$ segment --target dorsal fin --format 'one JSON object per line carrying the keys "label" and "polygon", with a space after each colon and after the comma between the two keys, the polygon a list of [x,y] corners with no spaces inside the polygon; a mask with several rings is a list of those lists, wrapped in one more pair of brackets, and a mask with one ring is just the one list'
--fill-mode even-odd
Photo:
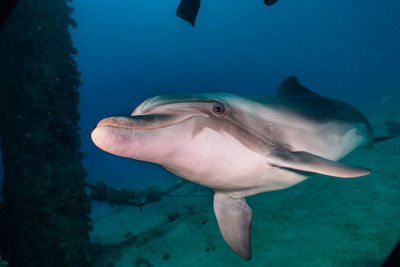
{"label": "dorsal fin", "polygon": [[275,97],[284,98],[291,97],[312,96],[319,96],[318,94],[310,90],[299,83],[297,78],[294,76],[289,76],[289,77],[282,81],[276,93]]}

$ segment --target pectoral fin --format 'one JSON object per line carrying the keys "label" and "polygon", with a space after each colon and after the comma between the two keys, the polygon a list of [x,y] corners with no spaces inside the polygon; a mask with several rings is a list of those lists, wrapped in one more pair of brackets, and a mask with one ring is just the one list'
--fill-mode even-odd
{"label": "pectoral fin", "polygon": [[360,168],[351,166],[327,159],[307,152],[301,151],[293,152],[285,150],[274,150],[268,157],[268,162],[272,165],[284,168],[292,169],[301,171],[317,173],[325,175],[338,177],[345,178],[349,178],[362,176],[370,174],[370,170],[364,168]]}
{"label": "pectoral fin", "polygon": [[252,211],[246,202],[244,198],[235,199],[221,193],[215,193],[214,198],[214,210],[222,236],[229,246],[241,257],[247,260],[251,258],[250,237],[250,230],[252,218]]}

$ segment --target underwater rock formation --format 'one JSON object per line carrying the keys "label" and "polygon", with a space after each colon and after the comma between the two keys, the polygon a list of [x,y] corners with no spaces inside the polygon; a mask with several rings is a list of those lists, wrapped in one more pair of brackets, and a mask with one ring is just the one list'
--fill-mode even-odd
{"label": "underwater rock formation", "polygon": [[80,77],[75,60],[72,56],[76,51],[72,44],[69,27],[76,25],[70,16],[72,8],[67,4],[68,0],[37,1],[29,0],[20,0],[4,25],[0,30],[0,110],[0,130],[4,167],[3,194],[4,199],[3,222],[7,234],[4,238],[3,258],[10,262],[9,266],[88,266],[90,220],[88,216],[90,205],[84,190],[84,178],[86,174],[81,162],[79,127],[78,122],[80,118],[78,111]]}

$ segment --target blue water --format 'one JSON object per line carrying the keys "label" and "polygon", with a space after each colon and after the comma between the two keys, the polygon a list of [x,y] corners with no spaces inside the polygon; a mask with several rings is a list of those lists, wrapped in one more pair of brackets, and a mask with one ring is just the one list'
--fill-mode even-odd
{"label": "blue water", "polygon": [[378,2],[370,0],[337,1],[281,0],[273,6],[267,8],[261,0],[247,1],[203,0],[197,19],[195,29],[175,15],[178,0],[156,0],[148,1],[126,0],[116,1],[86,0],[72,2],[75,9],[73,15],[79,26],[72,30],[74,44],[79,52],[76,58],[82,75],[81,98],[80,106],[83,144],[83,150],[86,154],[84,163],[89,172],[88,181],[105,180],[115,186],[137,188],[171,175],[157,166],[112,156],[96,148],[90,140],[90,133],[100,119],[113,115],[129,114],[142,100],[154,95],[178,92],[224,91],[238,94],[272,96],[282,79],[290,75],[296,75],[303,84],[321,94],[341,99],[356,105],[360,104],[369,96],[383,95],[400,82],[400,24],[398,14],[400,2],[396,0]]}
{"label": "blue water", "polygon": [[[128,0],[111,1],[99,0],[84,0],[71,3],[75,8],[73,15],[79,26],[70,30],[78,52],[76,58],[83,82],[80,88],[81,100],[80,106],[84,160],[89,182],[104,180],[111,186],[134,189],[143,188],[152,183],[166,186],[174,181],[173,175],[156,165],[122,158],[105,153],[93,145],[89,135],[99,120],[109,116],[130,114],[137,105],[149,97],[161,94],[189,92],[227,92],[242,95],[273,96],[282,80],[291,75],[296,75],[301,83],[317,93],[353,104],[374,120],[373,126],[379,134],[384,133],[383,127],[377,129],[375,120],[381,124],[393,114],[400,114],[398,106],[392,96],[400,97],[400,0],[381,1],[363,0],[342,1],[280,0],[269,8],[261,1],[202,0],[195,28],[175,15],[179,0],[154,0],[150,1]],[[398,142],[381,146],[374,150],[353,152],[353,160],[365,159],[369,168],[376,170],[371,176],[357,180],[344,180],[321,177],[308,181],[288,190],[263,194],[248,200],[254,210],[253,247],[258,256],[253,263],[263,262],[263,255],[268,263],[302,263],[304,267],[311,262],[335,266],[360,266],[370,260],[370,266],[378,266],[398,238],[399,229],[394,218],[398,218],[398,180],[394,160],[398,159]],[[191,199],[204,212],[191,217],[164,240],[170,240],[171,261],[166,261],[167,266],[185,266],[185,254],[171,248],[180,245],[203,266],[211,261],[242,266],[247,265],[234,255],[221,239],[209,199]],[[110,238],[143,232],[161,220],[170,212],[183,211],[184,202],[179,199],[164,200],[157,206],[146,206],[143,214],[135,209],[123,209],[114,219],[110,217],[96,224],[93,236],[103,238],[107,242]],[[163,251],[154,256],[144,246],[126,257],[129,263],[138,254],[160,263]],[[110,210],[94,203],[92,217],[98,221]],[[189,232],[196,240],[188,240],[184,227],[191,222],[195,225]],[[163,238],[150,241],[150,246],[163,248]],[[216,252],[204,252],[204,247],[210,242],[217,247]],[[197,217],[199,221],[210,220],[200,231],[202,224],[194,222]]]}
{"label": "blue water", "polygon": [[[385,136],[385,120],[400,121],[400,0],[377,1],[367,0],[336,1],[280,0],[273,6],[267,7],[262,0],[202,0],[195,28],[175,15],[180,0],[76,0],[69,3],[75,8],[73,16],[79,26],[70,29],[78,53],[75,57],[82,76],[79,105],[84,168],[88,170],[87,181],[93,183],[104,180],[109,186],[136,190],[145,188],[153,183],[165,188],[178,180],[175,176],[157,165],[114,156],[95,147],[89,135],[101,119],[116,115],[129,115],[137,105],[149,97],[161,94],[198,92],[228,92],[233,94],[270,97],[274,95],[282,80],[294,74],[304,86],[322,95],[342,100],[357,107],[370,121],[377,136]],[[105,263],[112,262],[120,266],[273,266],[380,266],[400,237],[400,137],[377,144],[372,148],[359,148],[342,161],[373,170],[371,175],[355,179],[341,179],[318,175],[287,189],[251,196],[246,199],[254,212],[252,228],[252,248],[254,257],[250,263],[241,259],[227,246],[220,233],[213,209],[211,191],[188,184],[157,202],[146,205],[141,209],[129,205],[111,206],[103,202],[92,201],[91,217],[94,228],[89,234],[94,244],[117,244],[103,247],[104,256],[96,259],[96,266],[112,266]],[[0,182],[5,175],[0,152]],[[141,262],[148,259],[153,265]]]}

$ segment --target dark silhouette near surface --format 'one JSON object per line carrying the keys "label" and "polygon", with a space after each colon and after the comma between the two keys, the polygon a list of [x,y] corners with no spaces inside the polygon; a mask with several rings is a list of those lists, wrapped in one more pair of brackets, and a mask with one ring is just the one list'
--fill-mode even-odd
{"label": "dark silhouette near surface", "polygon": [[[193,27],[195,26],[195,22],[198,12],[200,8],[200,0],[181,0],[181,1],[177,9],[176,14],[177,16],[190,23]],[[275,4],[278,0],[264,0],[264,3],[268,6]]]}
{"label": "dark silhouette near surface", "polygon": [[270,6],[276,3],[278,0],[264,0],[264,3],[269,6]]}
{"label": "dark silhouette near surface", "polygon": [[176,12],[176,15],[181,18],[190,23],[193,27],[195,26],[195,22],[200,6],[200,0],[181,0],[181,1]]}

